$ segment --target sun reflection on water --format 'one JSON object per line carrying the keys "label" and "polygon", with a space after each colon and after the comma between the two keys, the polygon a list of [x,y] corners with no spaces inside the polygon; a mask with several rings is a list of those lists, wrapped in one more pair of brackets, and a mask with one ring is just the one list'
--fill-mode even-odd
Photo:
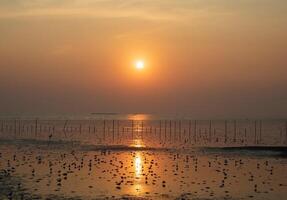
{"label": "sun reflection on water", "polygon": [[135,173],[136,177],[140,177],[142,168],[142,161],[141,156],[138,152],[135,158],[135,162],[134,160],[135,164]]}
{"label": "sun reflection on water", "polygon": [[145,147],[145,144],[144,144],[142,139],[134,139],[132,145],[131,143],[131,147],[141,148]]}
{"label": "sun reflection on water", "polygon": [[128,114],[128,119],[131,120],[138,121],[142,121],[149,120],[151,117],[151,115],[145,114],[130,114],[129,116]]}
{"label": "sun reflection on water", "polygon": [[140,152],[136,152],[134,158],[134,171],[135,183],[133,187],[133,193],[134,191],[136,196],[137,195],[142,192],[143,192],[142,177],[143,173],[143,164],[142,153]]}

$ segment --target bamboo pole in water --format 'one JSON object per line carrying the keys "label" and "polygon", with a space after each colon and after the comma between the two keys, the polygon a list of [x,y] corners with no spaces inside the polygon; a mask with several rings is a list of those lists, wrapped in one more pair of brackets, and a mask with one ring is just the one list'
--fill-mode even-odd
{"label": "bamboo pole in water", "polygon": [[234,120],[234,140],[233,138],[234,142],[236,142],[237,138],[237,122],[238,121]]}
{"label": "bamboo pole in water", "polygon": [[255,135],[254,133],[255,138],[254,139],[254,143],[257,144],[257,120],[255,120],[255,124],[253,125],[255,125],[254,129],[255,133],[254,131]]}
{"label": "bamboo pole in water", "polygon": [[194,123],[194,141],[196,145],[197,142],[197,120],[195,120]]}
{"label": "bamboo pole in water", "polygon": [[261,143],[262,139],[262,120],[260,120],[260,124],[259,133],[259,143]]}
{"label": "bamboo pole in water", "polygon": [[105,141],[106,137],[105,139],[106,135],[105,137],[106,127],[106,121],[104,119],[103,124],[104,122],[103,127],[103,141]]}
{"label": "bamboo pole in water", "polygon": [[209,141],[211,144],[212,140],[212,122],[210,119],[209,124]]}
{"label": "bamboo pole in water", "polygon": [[245,126],[244,133],[245,143],[246,145],[247,139],[247,130]]}
{"label": "bamboo pole in water", "polygon": [[180,143],[182,138],[181,131],[181,120],[179,120],[179,141]]}
{"label": "bamboo pole in water", "polygon": [[227,127],[228,129],[227,124],[227,120],[225,120],[225,137],[224,142],[226,145],[227,141]]}
{"label": "bamboo pole in water", "polygon": [[121,121],[117,120],[117,143],[119,141],[120,135],[120,122]]}
{"label": "bamboo pole in water", "polygon": [[95,126],[96,121],[94,119],[93,124],[93,131],[94,135],[96,132],[96,124]]}
{"label": "bamboo pole in water", "polygon": [[17,120],[15,118],[14,125],[14,136],[16,139],[17,129]]}
{"label": "bamboo pole in water", "polygon": [[162,121],[160,119],[160,124],[159,137],[159,141],[161,144],[161,133],[162,129],[161,131],[162,127]]}
{"label": "bamboo pole in water", "polygon": [[134,140],[134,121],[132,119],[132,132],[131,130],[132,136],[132,140]]}
{"label": "bamboo pole in water", "polygon": [[144,121],[142,119],[141,124],[141,137],[143,141],[144,138]]}
{"label": "bamboo pole in water", "polygon": [[175,119],[174,124],[174,142],[178,141],[177,140],[177,122]]}
{"label": "bamboo pole in water", "polygon": [[191,141],[191,120],[189,120],[189,144]]}
{"label": "bamboo pole in water", "polygon": [[18,133],[21,138],[21,120],[19,118],[18,125]]}
{"label": "bamboo pole in water", "polygon": [[169,129],[170,137],[169,138],[171,143],[172,139],[172,121],[170,119],[169,127],[170,125]]}
{"label": "bamboo pole in water", "polygon": [[114,144],[115,138],[115,122],[113,119],[112,124],[113,122],[112,127],[113,125],[112,130],[112,135],[113,133],[112,137],[112,140]]}
{"label": "bamboo pole in water", "polygon": [[167,132],[167,121],[165,119],[164,123],[165,127],[164,132],[165,133],[164,142],[166,142]]}
{"label": "bamboo pole in water", "polygon": [[38,119],[36,119],[35,124],[35,136],[37,137],[38,123]]}
{"label": "bamboo pole in water", "polygon": [[5,132],[4,131],[4,120],[1,120],[1,133]]}
{"label": "bamboo pole in water", "polygon": [[[158,120],[146,123],[145,121],[138,121],[140,122],[133,121],[132,128],[125,123],[125,128],[120,131],[121,126],[119,120],[98,120],[97,122],[101,123],[104,122],[104,132],[100,131],[101,127],[97,130],[104,134],[104,141],[120,142],[121,135],[121,131],[129,133],[126,137],[131,138],[131,132],[126,132],[131,130],[133,134],[133,140],[136,136],[134,131],[138,131],[139,135],[143,139],[150,139],[148,135],[150,130],[157,131],[156,137],[151,137],[160,141],[161,142],[176,142],[174,143],[182,142],[186,143],[189,141],[193,142],[193,137],[196,144],[203,142],[207,144],[206,142],[223,142],[223,136],[226,144],[232,140],[243,145],[246,144],[252,145],[250,144],[258,145],[267,142],[266,136],[264,134],[264,120],[259,120],[245,121],[242,126],[242,131],[240,128],[242,123],[235,120],[230,123],[226,119],[224,122],[222,134],[220,133],[222,129],[217,129],[213,120],[205,121],[206,125],[205,128],[198,125],[198,121],[194,120],[194,128],[193,125],[193,120]],[[59,133],[63,133],[69,135],[70,132],[84,133],[85,131],[96,132],[95,121],[72,121],[68,124],[68,120],[62,121],[59,125],[57,121],[41,120],[38,119],[26,120],[15,119],[0,119],[0,135],[5,133],[13,137],[35,137],[39,138],[43,134],[49,133],[50,134],[54,133],[56,127],[52,124],[57,124]],[[280,135],[276,134],[276,140],[283,145],[287,145],[287,120],[280,121]],[[64,129],[61,125],[65,122]],[[228,132],[228,128],[233,130]],[[148,126],[152,124],[154,126]],[[107,135],[107,129],[109,133]]]}

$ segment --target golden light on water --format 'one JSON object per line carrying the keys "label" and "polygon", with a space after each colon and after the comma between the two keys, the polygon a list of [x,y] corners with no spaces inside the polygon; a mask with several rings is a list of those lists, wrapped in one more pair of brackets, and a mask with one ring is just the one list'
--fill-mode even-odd
{"label": "golden light on water", "polygon": [[146,114],[130,114],[132,115],[128,115],[128,118],[129,120],[140,121],[148,120],[152,117],[150,115]]}
{"label": "golden light on water", "polygon": [[146,114],[132,114],[128,116],[128,119],[131,120],[130,128],[134,129],[133,130],[134,135],[132,140],[131,141],[130,146],[133,147],[139,148],[146,147],[146,146],[143,139],[144,138],[143,133],[144,135],[144,121],[150,119],[150,116]]}
{"label": "golden light on water", "polygon": [[138,152],[137,151],[134,161],[135,171],[135,175],[136,177],[140,177],[142,168],[142,161],[141,154]]}
{"label": "golden light on water", "polygon": [[134,164],[135,176],[136,180],[135,182],[134,189],[135,191],[133,192],[137,192],[134,194],[137,195],[136,193],[141,193],[143,189],[143,186],[141,182],[142,173],[143,165],[142,157],[141,152],[136,152],[136,154],[134,160]]}
{"label": "golden light on water", "polygon": [[133,143],[131,146],[133,147],[140,148],[145,147],[145,144],[144,144],[142,139],[135,139],[134,138]]}

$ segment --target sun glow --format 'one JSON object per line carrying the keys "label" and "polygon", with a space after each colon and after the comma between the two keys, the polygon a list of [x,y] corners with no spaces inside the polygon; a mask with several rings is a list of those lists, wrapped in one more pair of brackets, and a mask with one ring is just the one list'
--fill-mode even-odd
{"label": "sun glow", "polygon": [[141,70],[145,68],[145,64],[143,60],[137,60],[135,63],[135,67],[136,69]]}

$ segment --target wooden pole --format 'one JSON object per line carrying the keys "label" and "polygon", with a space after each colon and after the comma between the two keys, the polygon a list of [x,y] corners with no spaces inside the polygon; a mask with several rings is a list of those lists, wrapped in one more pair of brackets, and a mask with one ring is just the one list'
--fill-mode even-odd
{"label": "wooden pole", "polygon": [[17,127],[16,129],[17,125],[17,120],[15,118],[14,125],[14,136],[16,139]]}
{"label": "wooden pole", "polygon": [[189,144],[191,140],[191,120],[189,120]]}
{"label": "wooden pole", "polygon": [[262,120],[260,120],[260,124],[259,135],[259,143],[261,143],[262,139]]}
{"label": "wooden pole", "polygon": [[162,129],[161,131],[162,127],[162,121],[160,119],[160,124],[159,137],[160,143],[161,141],[161,133]]}
{"label": "wooden pole", "polygon": [[238,121],[234,120],[234,142],[236,142],[237,138],[237,122]]}
{"label": "wooden pole", "polygon": [[212,140],[212,122],[210,119],[209,124],[209,141],[211,144]]}
{"label": "wooden pole", "polygon": [[197,120],[195,120],[194,123],[194,139],[196,145],[197,142]]}
{"label": "wooden pole", "polygon": [[255,125],[254,130],[254,134],[255,132],[254,137],[255,135],[254,141],[256,145],[257,143],[257,120],[255,120],[255,124],[253,125]]}
{"label": "wooden pole", "polygon": [[225,120],[225,137],[224,142],[226,145],[227,141],[227,131],[228,127],[227,124],[227,120]]}
{"label": "wooden pole", "polygon": [[117,120],[117,142],[119,140],[120,136],[120,122],[121,121]]}
{"label": "wooden pole", "polygon": [[5,132],[4,131],[4,122],[5,121],[1,120],[1,133]]}
{"label": "wooden pole", "polygon": [[170,143],[172,140],[172,121],[170,119],[170,123],[169,125],[170,127],[169,126],[170,138]]}
{"label": "wooden pole", "polygon": [[141,127],[141,131],[142,141],[144,138],[144,121],[142,119]]}
{"label": "wooden pole", "polygon": [[106,121],[104,119],[104,123],[103,121],[104,125],[103,130],[103,141],[105,141],[105,137],[106,127]]}
{"label": "wooden pole", "polygon": [[132,119],[132,141],[134,138],[134,121]]}
{"label": "wooden pole", "polygon": [[38,129],[38,119],[36,119],[35,126],[35,135],[37,138],[37,134],[38,132],[37,133]]}
{"label": "wooden pole", "polygon": [[21,138],[21,120],[19,118],[18,125],[18,133]]}
{"label": "wooden pole", "polygon": [[96,131],[96,129],[95,120],[93,123],[94,127],[93,125],[93,133],[97,132]]}
{"label": "wooden pole", "polygon": [[165,135],[164,140],[166,143],[167,131],[167,121],[166,120],[164,121],[165,127]]}
{"label": "wooden pole", "polygon": [[112,133],[113,135],[112,136],[113,144],[115,140],[115,121],[114,120],[112,121],[113,125],[112,123],[113,129],[112,127],[113,131]]}
{"label": "wooden pole", "polygon": [[177,139],[177,122],[175,119],[174,124],[174,140],[176,143]]}
{"label": "wooden pole", "polygon": [[181,133],[182,135],[181,130],[181,119],[179,122],[179,142],[181,142],[181,137],[182,139]]}
{"label": "wooden pole", "polygon": [[245,135],[244,133],[245,141],[245,145],[247,142],[247,130],[245,126]]}

